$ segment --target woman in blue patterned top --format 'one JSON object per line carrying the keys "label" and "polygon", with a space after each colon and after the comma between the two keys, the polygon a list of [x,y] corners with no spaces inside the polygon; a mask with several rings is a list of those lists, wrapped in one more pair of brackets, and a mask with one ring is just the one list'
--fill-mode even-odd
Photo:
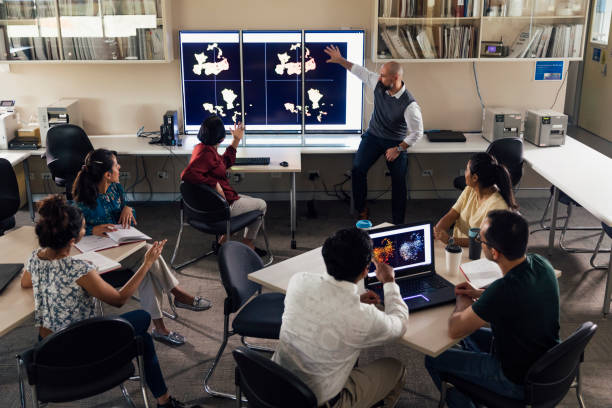
{"label": "woman in blue patterned top", "polygon": [[[84,164],[73,185],[73,195],[75,203],[83,213],[86,223],[86,235],[92,235],[104,236],[107,232],[115,230],[117,223],[126,228],[136,224],[135,211],[127,205],[123,188],[119,182],[119,174],[120,166],[115,153],[105,149],[96,149],[87,155]],[[210,308],[211,302],[199,296],[193,296],[181,288],[178,281],[161,256],[152,267],[150,272],[140,285],[139,292],[142,308],[150,313],[155,328],[152,333],[154,339],[177,345],[183,344],[185,340],[183,336],[167,329],[164,323],[161,307],[164,292],[173,293],[175,306],[197,311],[201,311]],[[142,261],[144,254],[151,245],[147,243],[147,247],[125,259],[122,263],[123,268],[134,270]]]}
{"label": "woman in blue patterned top", "polygon": [[[39,329],[39,340],[72,324],[95,316],[94,297],[116,307],[121,307],[132,295],[150,271],[153,264],[158,260],[166,241],[154,242],[147,251],[142,262],[137,271],[121,289],[117,290],[103,280],[93,265],[86,261],[72,258],[69,254],[71,249],[85,234],[85,223],[81,212],[76,208],[67,204],[63,196],[55,195],[43,200],[38,211],[40,216],[35,229],[41,247],[35,250],[28,261],[21,279],[21,287],[33,289],[35,304],[35,324]],[[158,408],[185,408],[184,404],[170,396],[161,371],[151,336],[147,332],[150,322],[150,315],[141,309],[120,315],[134,327],[135,333],[144,339],[144,371],[147,384],[158,403]]]}

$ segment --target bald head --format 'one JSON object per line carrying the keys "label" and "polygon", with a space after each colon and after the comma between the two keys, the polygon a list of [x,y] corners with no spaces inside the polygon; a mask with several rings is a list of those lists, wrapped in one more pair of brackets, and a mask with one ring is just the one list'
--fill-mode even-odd
{"label": "bald head", "polygon": [[389,75],[396,75],[400,77],[400,79],[403,75],[403,70],[402,66],[398,63],[394,61],[390,61],[390,62],[385,63],[382,68],[382,69],[386,71],[385,73]]}

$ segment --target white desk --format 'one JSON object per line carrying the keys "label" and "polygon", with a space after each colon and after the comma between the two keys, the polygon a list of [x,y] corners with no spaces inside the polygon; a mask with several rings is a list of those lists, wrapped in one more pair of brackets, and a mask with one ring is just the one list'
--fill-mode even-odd
{"label": "white desk", "polygon": [[[536,172],[552,183],[554,187],[553,208],[549,238],[549,246],[548,251],[551,256],[554,245],[557,219],[559,190],[563,191],[598,219],[608,225],[612,225],[612,163],[612,159],[570,137],[566,137],[564,146],[539,148],[525,141],[524,159]],[[605,315],[609,313],[612,293],[612,254],[611,252],[607,276],[605,295],[603,309]]]}
{"label": "white desk", "polygon": [[30,182],[30,176],[28,159],[32,153],[32,151],[8,150],[0,150],[0,157],[6,159],[10,162],[13,167],[23,162],[24,169],[24,173],[26,189],[26,193],[30,215],[33,222],[34,221],[35,215],[33,206]]}
{"label": "white desk", "polygon": [[[19,277],[16,277],[0,295],[0,336],[2,336],[21,324],[34,313],[34,302],[32,289],[25,289],[21,288]],[[38,247],[38,243],[33,226],[25,226],[9,232],[0,238],[0,260],[4,263],[25,263],[32,252]],[[144,246],[144,242],[128,244],[102,251],[100,253],[119,262]],[[72,255],[80,252],[73,248]]]}

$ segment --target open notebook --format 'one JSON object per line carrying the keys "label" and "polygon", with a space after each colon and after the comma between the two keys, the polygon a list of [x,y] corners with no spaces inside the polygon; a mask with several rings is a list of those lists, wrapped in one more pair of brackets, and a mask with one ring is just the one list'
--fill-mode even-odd
{"label": "open notebook", "polygon": [[146,240],[150,240],[152,238],[133,227],[124,228],[120,225],[115,225],[116,231],[107,233],[107,237],[102,237],[93,235],[89,235],[84,237],[75,245],[78,250],[82,252],[98,251],[109,248],[118,246],[121,244]]}
{"label": "open notebook", "polygon": [[488,287],[493,282],[503,276],[498,264],[485,258],[483,258],[460,265],[460,269],[466,278],[467,282],[476,289],[480,289]]}
{"label": "open notebook", "polygon": [[121,264],[105,256],[95,252],[86,252],[72,257],[75,259],[78,259],[87,261],[94,265],[100,274],[121,268]]}

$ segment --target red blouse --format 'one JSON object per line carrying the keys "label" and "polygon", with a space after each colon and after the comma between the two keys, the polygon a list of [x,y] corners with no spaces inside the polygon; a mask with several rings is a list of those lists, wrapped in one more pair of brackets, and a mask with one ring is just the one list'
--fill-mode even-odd
{"label": "red blouse", "polygon": [[223,155],[219,155],[215,146],[206,145],[201,142],[194,147],[189,164],[183,171],[181,175],[181,180],[194,184],[200,184],[204,183],[214,188],[219,183],[225,195],[226,199],[230,205],[240,197],[230,185],[225,171],[234,164],[236,156],[236,149],[231,145],[227,147]]}

